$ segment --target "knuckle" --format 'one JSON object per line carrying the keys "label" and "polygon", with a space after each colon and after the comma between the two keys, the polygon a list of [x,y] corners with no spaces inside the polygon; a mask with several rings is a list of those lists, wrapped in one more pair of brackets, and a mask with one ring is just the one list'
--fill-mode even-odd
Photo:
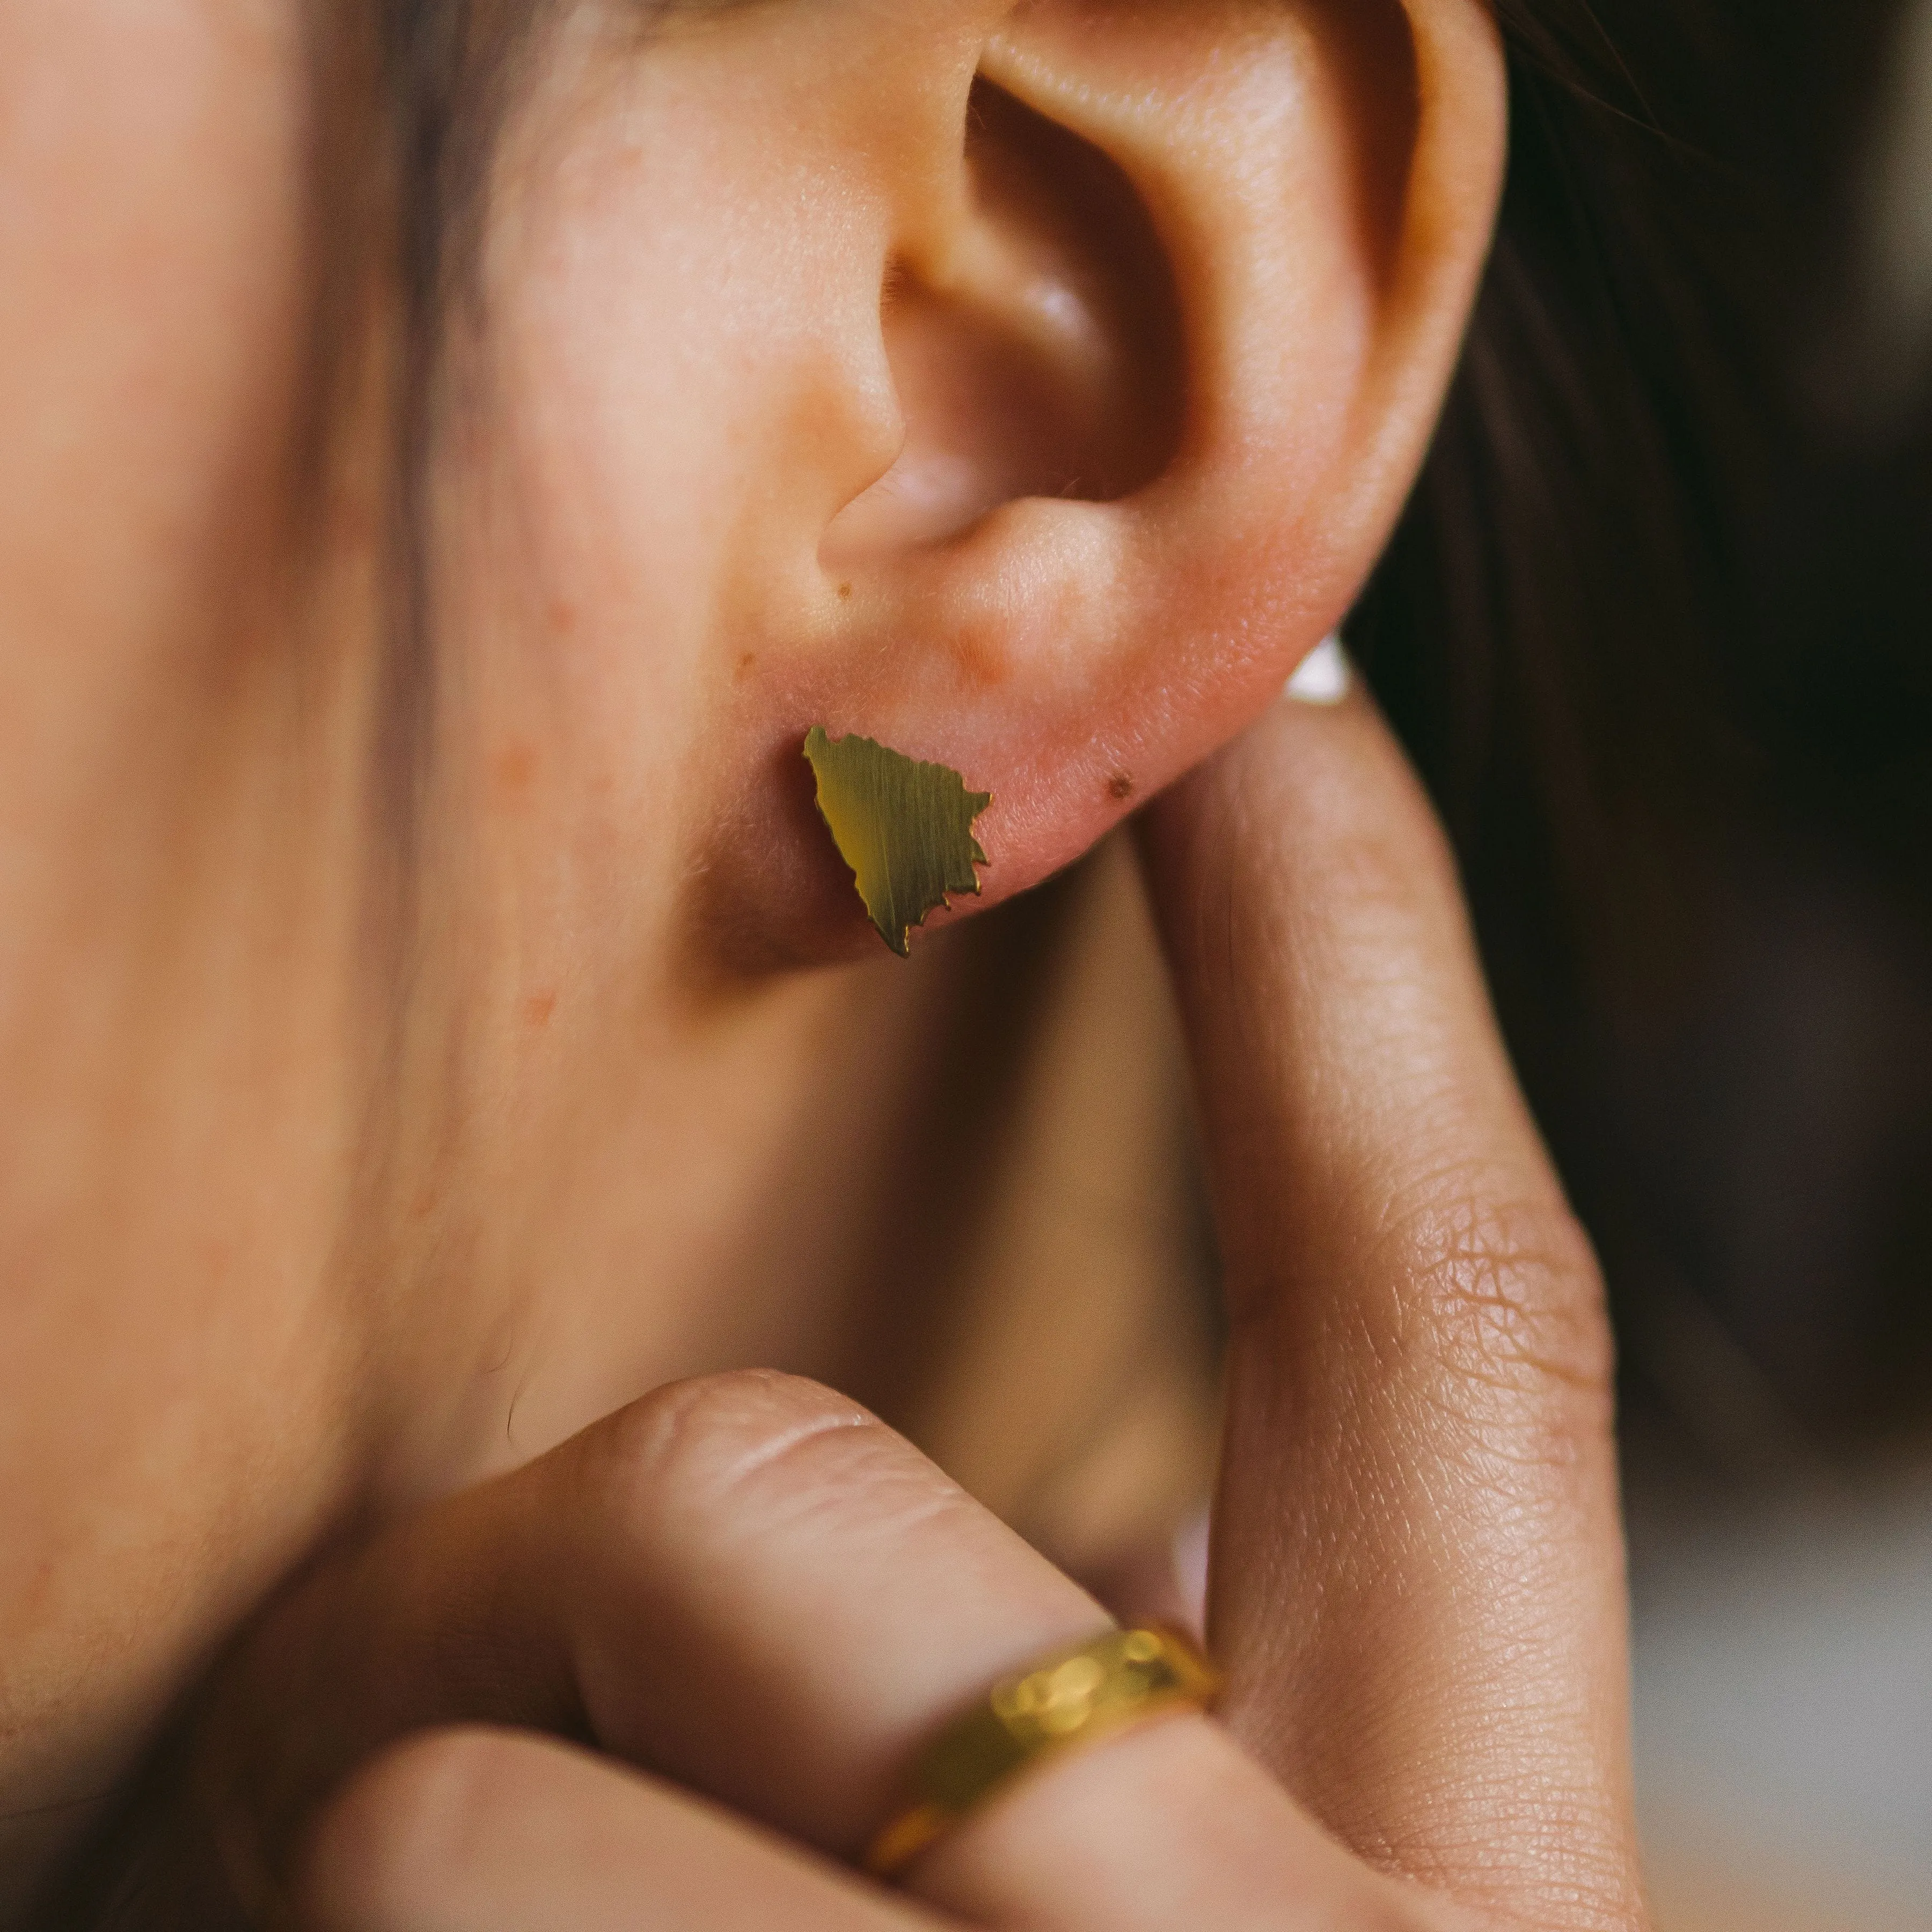
{"label": "knuckle", "polygon": [[1499,1190],[1478,1174],[1442,1177],[1395,1216],[1387,1237],[1399,1252],[1394,1273],[1406,1305],[1422,1322],[1425,1364],[1466,1407],[1474,1403],[1492,1414],[1557,1410],[1574,1424],[1581,1412],[1599,1412],[1606,1426],[1616,1362],[1599,1269],[1588,1235],[1553,1190],[1546,1193]]}
{"label": "knuckle", "polygon": [[328,1808],[310,1839],[300,1888],[310,1916],[318,1923],[379,1926],[426,1922],[448,1892],[453,1875],[469,1869],[478,1849],[490,1844],[518,1804],[519,1760],[526,1745],[508,1732],[467,1728],[422,1733],[392,1748],[358,1772]]}
{"label": "knuckle", "polygon": [[674,1505],[713,1502],[791,1462],[827,1437],[869,1437],[884,1433],[881,1425],[853,1401],[811,1381],[771,1371],[746,1370],[670,1384],[632,1404],[594,1432],[589,1447],[596,1492],[616,1520],[634,1522],[655,1520]]}

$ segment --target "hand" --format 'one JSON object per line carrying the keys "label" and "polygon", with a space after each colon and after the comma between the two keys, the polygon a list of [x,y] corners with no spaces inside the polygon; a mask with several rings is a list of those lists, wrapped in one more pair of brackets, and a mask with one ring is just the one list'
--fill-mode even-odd
{"label": "hand", "polygon": [[[895,1894],[844,1868],[893,1810],[898,1774],[934,1727],[1004,1673],[1103,1622],[1096,1604],[896,1436],[837,1396],[782,1377],[734,1376],[656,1394],[523,1471],[440,1505],[315,1575],[276,1610],[227,1670],[195,1731],[182,1800],[256,1915],[288,1904],[326,1932],[516,1932],[549,1926],[886,1932],[964,1923],[1050,1932],[1640,1926],[1624,1738],[1624,1646],[1606,1339],[1595,1275],[1500,1051],[1441,836],[1371,707],[1359,698],[1330,712],[1284,704],[1151,814],[1148,860],[1195,1053],[1229,1282],[1231,1418],[1214,1538],[1210,1633],[1231,1680],[1222,1722],[1178,1717],[1071,1757],[993,1802],[923,1857]],[[134,1911],[130,1924],[216,1922],[208,1893],[185,1918]],[[154,1868],[151,1896],[190,1897],[184,1874]]]}

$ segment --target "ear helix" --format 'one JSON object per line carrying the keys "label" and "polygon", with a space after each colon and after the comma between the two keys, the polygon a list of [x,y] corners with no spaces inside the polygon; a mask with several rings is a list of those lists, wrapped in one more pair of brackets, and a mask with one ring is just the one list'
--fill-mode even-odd
{"label": "ear helix", "polygon": [[992,794],[969,791],[959,773],[943,765],[920,762],[861,736],[833,738],[823,726],[814,726],[804,741],[803,754],[817,778],[817,803],[875,928],[887,946],[902,957],[910,956],[910,929],[923,925],[929,913],[950,904],[950,893],[981,892],[976,868],[991,862],[973,833],[974,824],[992,803]]}

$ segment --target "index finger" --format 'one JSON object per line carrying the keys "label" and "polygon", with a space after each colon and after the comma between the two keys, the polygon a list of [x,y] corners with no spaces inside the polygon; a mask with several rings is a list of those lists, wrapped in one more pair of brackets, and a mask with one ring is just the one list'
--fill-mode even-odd
{"label": "index finger", "polygon": [[1228,1440],[1213,1538],[1212,1635],[1231,1672],[1230,1721],[1318,1816],[1371,1858],[1550,1925],[1629,1924],[1639,1896],[1629,1820],[1622,1555],[1612,1440],[1611,1357],[1596,1270],[1516,1084],[1494,1022],[1446,844],[1423,794],[1370,703],[1359,694],[1330,710],[1283,700],[1236,745],[1154,808],[1145,833],[1150,872],[1193,1056],[1226,1273],[1232,1331]]}

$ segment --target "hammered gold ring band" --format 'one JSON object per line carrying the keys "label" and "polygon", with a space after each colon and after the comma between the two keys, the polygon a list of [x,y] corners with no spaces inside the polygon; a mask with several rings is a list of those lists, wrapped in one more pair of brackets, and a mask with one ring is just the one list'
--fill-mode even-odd
{"label": "hammered gold ring band", "polygon": [[1218,1673],[1192,1640],[1172,1628],[1156,1628],[1112,1631],[1043,1659],[1003,1681],[932,1741],[914,1768],[907,1804],[873,1841],[864,1862],[868,1871],[888,1879],[901,1873],[940,1837],[1018,1777],[1042,1763],[1160,1716],[1208,1708],[1221,1685]]}

